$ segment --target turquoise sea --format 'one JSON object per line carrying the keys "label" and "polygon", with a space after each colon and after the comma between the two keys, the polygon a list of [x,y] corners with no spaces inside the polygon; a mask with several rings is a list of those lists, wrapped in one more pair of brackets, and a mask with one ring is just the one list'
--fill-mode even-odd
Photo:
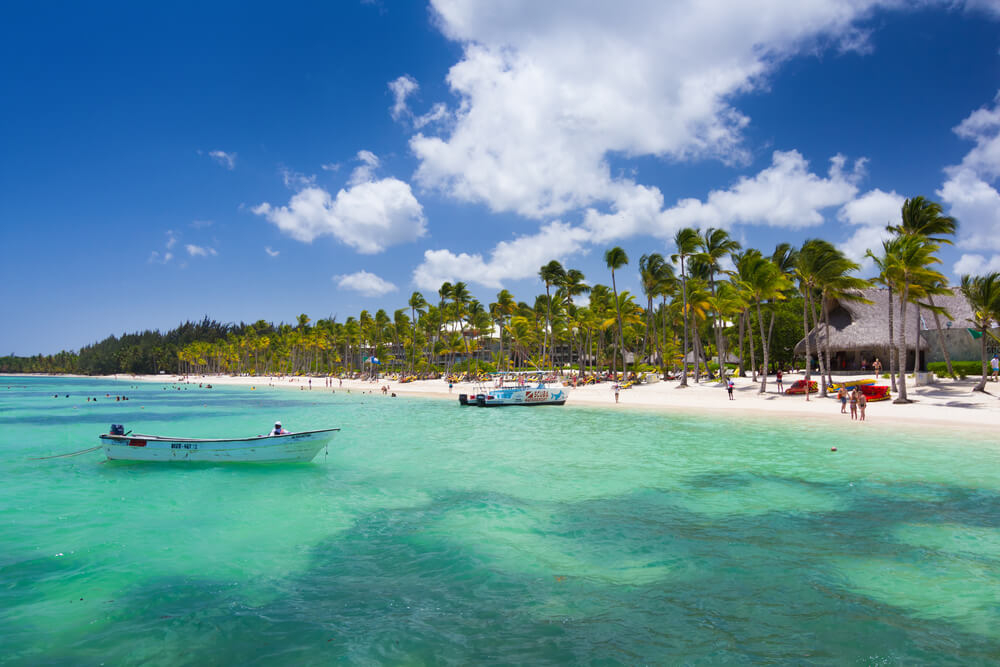
{"label": "turquoise sea", "polygon": [[[609,664],[742,663],[847,664],[986,664],[1000,662],[1000,439],[877,424],[808,425],[797,419],[748,420],[579,407],[495,410],[458,407],[458,402],[283,389],[180,386],[83,379],[0,377],[0,664],[219,664]],[[276,418],[292,430],[340,426],[343,432],[312,464],[208,465],[107,463],[100,451],[65,459],[30,460],[89,448],[113,421],[140,432],[215,438],[266,432]]]}

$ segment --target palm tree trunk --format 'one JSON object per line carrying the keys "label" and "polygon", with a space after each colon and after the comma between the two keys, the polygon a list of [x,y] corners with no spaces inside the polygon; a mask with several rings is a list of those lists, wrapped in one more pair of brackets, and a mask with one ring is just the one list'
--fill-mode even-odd
{"label": "palm tree trunk", "polygon": [[824,348],[825,352],[825,361],[827,369],[827,382],[824,384],[822,396],[827,396],[827,387],[833,383],[832,376],[832,372],[830,358],[830,337],[829,310],[824,297],[823,306],[823,315],[825,334]]}
{"label": "palm tree trunk", "polygon": [[761,336],[762,340],[763,360],[763,365],[764,369],[761,378],[760,394],[766,393],[767,376],[769,361],[769,348],[765,334],[760,303],[758,299],[757,304],[758,317]]}
{"label": "palm tree trunk", "polygon": [[987,347],[986,343],[987,335],[987,331],[986,322],[984,322],[980,329],[981,351],[982,368],[980,381],[973,391],[985,392],[985,386],[988,378],[987,363]]}
{"label": "palm tree trunk", "polygon": [[897,363],[900,370],[899,383],[899,396],[893,403],[909,403],[907,396],[905,375],[906,371],[905,356],[907,352],[906,337],[906,326],[905,322],[906,312],[906,307],[908,299],[908,287],[904,286],[900,301],[900,321],[899,344],[897,352],[899,356],[901,347],[903,358]]}
{"label": "palm tree trunk", "polygon": [[684,269],[684,258],[681,254],[682,293],[683,299],[684,329],[684,346],[682,362],[682,378],[679,387],[687,387],[687,370],[688,338],[688,314],[686,292],[686,277]]}
{"label": "palm tree trunk", "polygon": [[[819,365],[821,392],[821,396],[827,396],[826,374],[826,370],[824,362],[823,349],[818,342],[817,347],[817,356]],[[821,320],[811,293],[809,294],[810,309],[813,316],[814,328],[818,335]]]}
{"label": "palm tree trunk", "polygon": [[767,338],[768,350],[773,343],[773,329],[775,321],[775,313],[772,309],[769,325]]}
{"label": "palm tree trunk", "polygon": [[[946,364],[947,373],[952,379],[956,379],[952,366],[949,352],[944,342],[944,338],[939,314],[936,310],[932,310],[938,335],[937,338],[941,352]],[[934,305],[932,295],[928,295],[929,303],[933,308]]]}
{"label": "palm tree trunk", "polygon": [[896,370],[898,362],[897,349],[895,344],[894,331],[893,291],[890,285],[888,288],[888,306],[889,310],[888,315],[889,337],[889,359],[890,369],[891,391],[895,393],[898,392],[896,378]]}
{"label": "palm tree trunk", "polygon": [[691,318],[692,351],[694,356],[694,383],[700,383],[700,358],[699,351],[700,335],[697,326],[697,318]]}
{"label": "palm tree trunk", "polygon": [[550,323],[551,319],[551,301],[549,284],[546,281],[546,328],[543,333],[542,362],[544,364],[548,346],[549,332],[551,327]]}
{"label": "palm tree trunk", "polygon": [[916,305],[916,315],[915,350],[914,364],[913,368],[914,378],[916,378],[916,375],[920,368],[920,352],[919,348],[920,340],[920,306],[918,302]]}
{"label": "palm tree trunk", "polygon": [[660,333],[658,333],[654,324],[654,336],[656,337],[657,351],[659,358],[661,375],[663,380],[666,380],[666,362],[664,357],[663,348],[666,336],[666,300],[664,296],[661,308],[663,315],[663,322],[660,328]]}
{"label": "palm tree trunk", "polygon": [[618,346],[618,351],[621,356],[622,366],[622,373],[624,378],[625,367],[624,350],[623,345],[622,324],[619,300],[616,285],[615,274],[612,269],[613,292],[614,291],[617,320]]}
{"label": "palm tree trunk", "polygon": [[747,320],[747,325],[746,329],[749,337],[750,359],[751,365],[751,372],[752,382],[757,382],[757,368],[755,350],[755,344],[752,324],[750,321],[750,313],[748,309],[746,313]]}
{"label": "palm tree trunk", "polygon": [[[713,327],[715,336],[716,352],[717,360],[719,368],[720,377],[724,377],[723,369],[725,368],[723,358],[723,350],[721,332],[719,324],[720,316],[716,310],[713,316]],[[713,300],[717,298],[714,277],[714,272],[710,272],[710,286]]]}
{"label": "palm tree trunk", "polygon": [[805,373],[804,377],[805,385],[805,389],[804,393],[807,401],[809,401],[809,390],[811,363],[811,353],[809,337],[808,312],[807,297],[807,290],[803,290],[803,319],[805,350]]}
{"label": "palm tree trunk", "polygon": [[743,378],[745,372],[744,361],[744,339],[745,333],[744,329],[745,325],[746,312],[742,311],[739,316],[738,336],[739,340],[738,372],[738,375]]}

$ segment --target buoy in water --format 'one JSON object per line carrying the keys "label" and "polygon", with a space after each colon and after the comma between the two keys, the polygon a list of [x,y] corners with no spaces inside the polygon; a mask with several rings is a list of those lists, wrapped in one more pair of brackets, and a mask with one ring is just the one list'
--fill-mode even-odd
{"label": "buoy in water", "polygon": [[837,451],[837,447],[831,447],[831,451],[835,452]]}

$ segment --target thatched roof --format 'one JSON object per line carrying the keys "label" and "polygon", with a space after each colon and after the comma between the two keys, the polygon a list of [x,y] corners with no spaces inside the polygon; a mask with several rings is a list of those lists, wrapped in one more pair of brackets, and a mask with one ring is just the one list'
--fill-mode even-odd
{"label": "thatched roof", "polygon": [[[830,335],[830,346],[832,351],[872,351],[888,349],[888,290],[879,288],[869,288],[858,293],[871,303],[833,300],[829,305]],[[950,295],[934,296],[934,305],[946,308],[953,318],[952,327],[965,327],[972,316],[972,309],[962,295],[956,291]],[[928,347],[924,339],[916,335],[916,306],[910,303],[907,308],[907,347],[912,350],[915,344],[919,344],[922,351]],[[815,354],[819,343],[825,344],[825,326],[821,324],[817,333],[816,328],[809,333],[810,352]],[[921,330],[937,330],[933,315],[929,310],[921,309]],[[898,298],[893,298],[894,335],[898,337],[900,323]],[[794,348],[795,355],[805,355],[805,339],[801,339]],[[948,318],[940,316],[942,328],[947,326]]]}

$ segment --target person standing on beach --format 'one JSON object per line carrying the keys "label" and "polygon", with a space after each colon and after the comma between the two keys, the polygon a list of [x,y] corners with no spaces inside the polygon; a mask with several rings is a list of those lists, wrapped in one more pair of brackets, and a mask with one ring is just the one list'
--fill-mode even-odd
{"label": "person standing on beach", "polygon": [[867,399],[863,392],[858,392],[858,403],[860,414],[859,421],[865,421],[865,418]]}
{"label": "person standing on beach", "polygon": [[1000,357],[996,354],[994,354],[991,360],[992,381],[997,382],[1000,377]]}
{"label": "person standing on beach", "polygon": [[734,383],[731,378],[727,380],[726,388],[727,388],[729,400],[734,400],[733,392],[734,390]]}
{"label": "person standing on beach", "polygon": [[852,421],[858,418],[857,410],[858,412],[858,392],[856,388],[850,393],[850,409]]}
{"label": "person standing on beach", "polygon": [[838,390],[837,396],[841,403],[841,413],[846,414],[847,391],[842,385]]}
{"label": "person standing on beach", "polygon": [[614,395],[615,400],[616,404],[620,401],[619,400],[620,387],[617,383],[613,385]]}
{"label": "person standing on beach", "polygon": [[872,365],[872,368],[877,378],[881,375],[882,365],[878,358],[876,357]]}
{"label": "person standing on beach", "polygon": [[783,374],[780,368],[776,372],[776,389],[779,394],[783,393],[784,391],[782,380]]}

